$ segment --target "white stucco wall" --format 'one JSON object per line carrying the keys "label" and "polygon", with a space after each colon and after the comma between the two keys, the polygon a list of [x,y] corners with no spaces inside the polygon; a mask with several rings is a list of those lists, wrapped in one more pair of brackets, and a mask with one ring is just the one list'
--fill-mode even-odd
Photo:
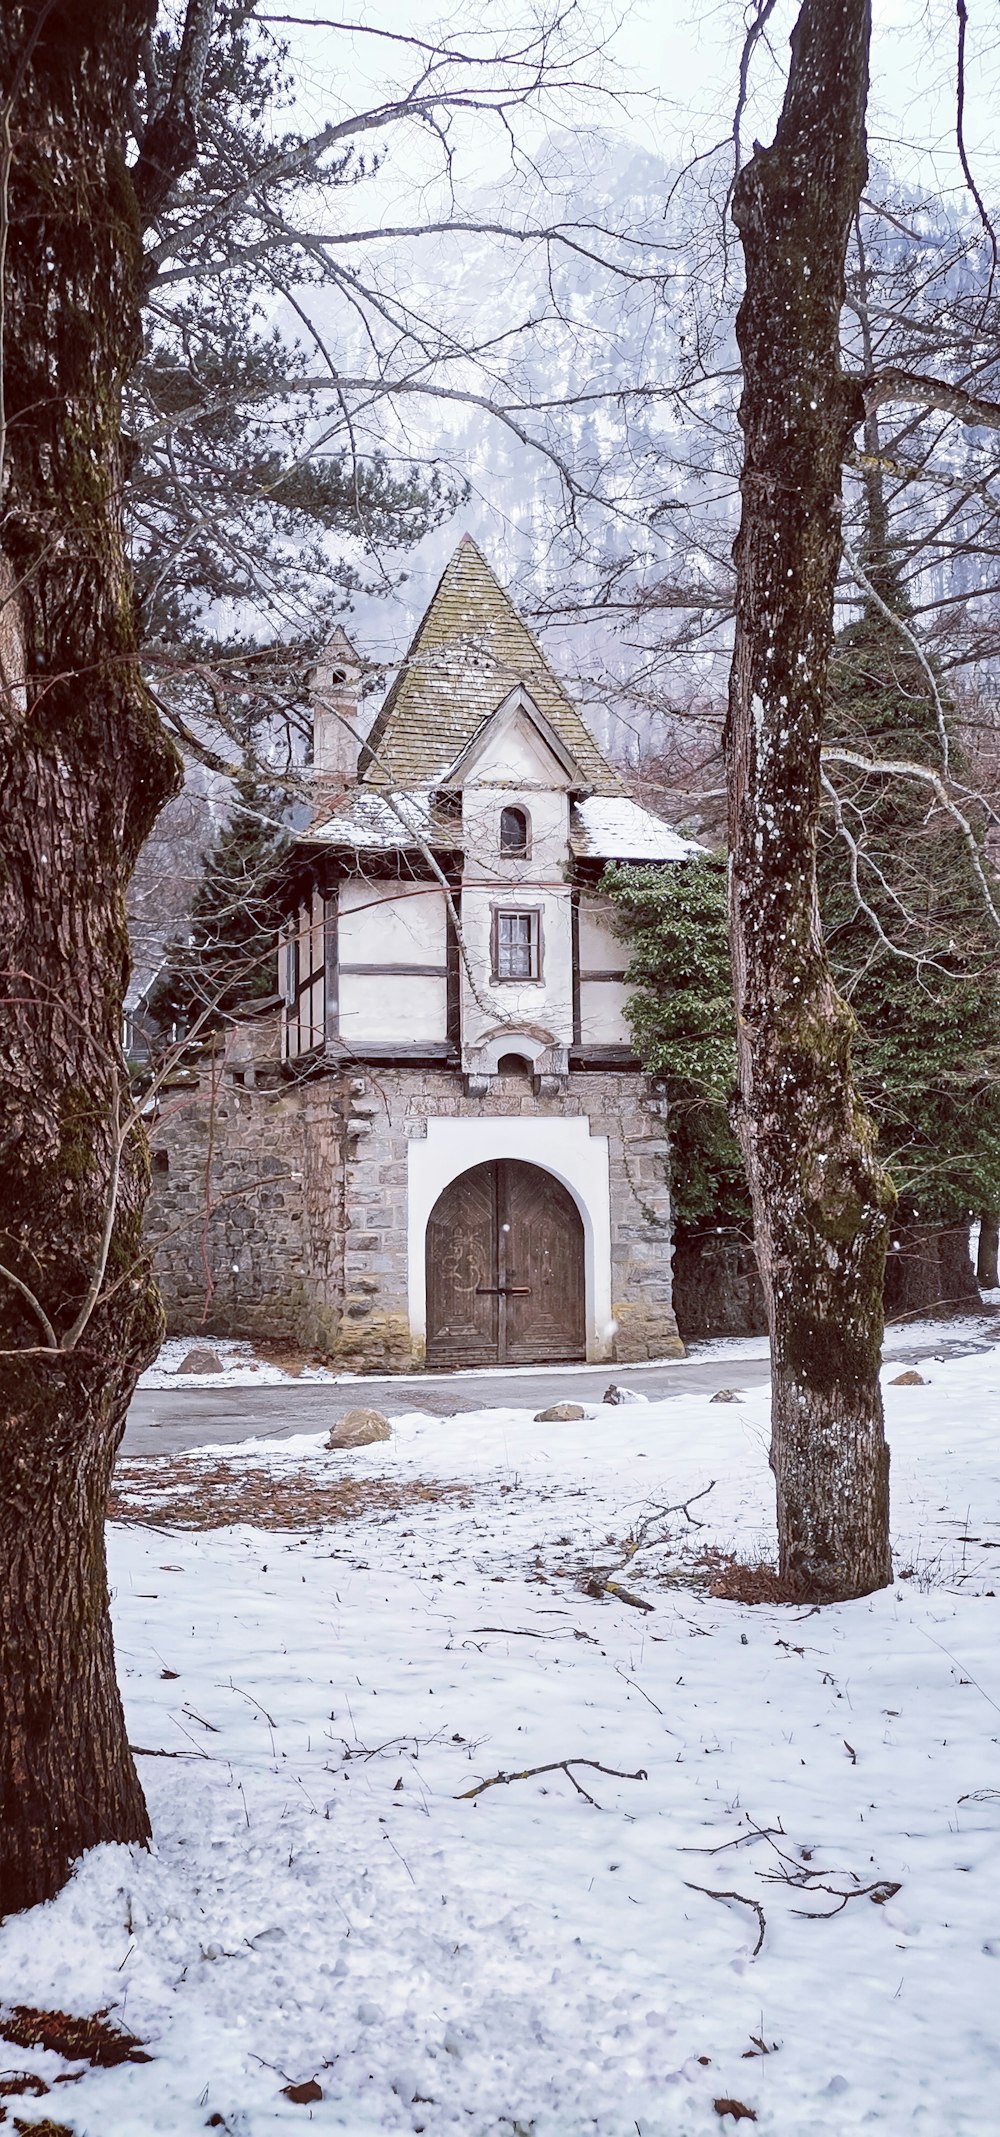
{"label": "white stucco wall", "polygon": [[339,957],[343,963],[446,963],[446,909],[443,891],[436,885],[405,887],[393,882],[366,881],[363,877],[341,883],[339,901]]}
{"label": "white stucco wall", "polygon": [[588,975],[620,973],[628,963],[628,946],[614,931],[609,908],[603,900],[583,898],[580,903],[579,922],[580,1004],[581,1044],[631,1045],[632,1033],[625,1015],[625,1006],[631,992],[619,980],[604,978],[598,980],[588,979]]}
{"label": "white stucco wall", "polygon": [[587,1117],[544,1118],[487,1116],[473,1119],[429,1119],[426,1136],[413,1138],[408,1145],[407,1184],[408,1300],[411,1336],[418,1345],[426,1340],[426,1226],[433,1207],[450,1182],[475,1165],[507,1158],[537,1165],[557,1178],[573,1196],[583,1221],[585,1243],[587,1356],[596,1363],[611,1357],[613,1342],[609,1149],[607,1137],[591,1135]]}
{"label": "white stucco wall", "polygon": [[631,1046],[632,1034],[624,1012],[629,990],[619,981],[580,982],[580,1020],[581,1042],[583,1046],[611,1045],[616,1046]]}
{"label": "white stucco wall", "polygon": [[[463,886],[462,907],[463,931],[476,978],[475,992],[464,967],[462,974],[462,1034],[464,1046],[476,1046],[484,1035],[502,1023],[543,1027],[558,1044],[572,1043],[572,936],[571,899],[568,887],[551,888],[522,884],[511,895],[496,886]],[[541,926],[541,980],[492,982],[491,932],[493,908],[497,906],[539,911]]]}
{"label": "white stucco wall", "polygon": [[[446,908],[443,892],[436,886],[403,886],[360,878],[341,884],[338,916],[339,1033],[347,1043],[442,1043],[447,1037]],[[437,966],[439,975],[406,972],[406,966]],[[351,972],[351,965],[397,968],[387,971]]]}
{"label": "white stucco wall", "polygon": [[340,972],[339,1028],[342,1039],[349,1043],[401,1044],[442,1043],[447,1037],[447,981],[426,976],[409,977],[396,973],[386,976]]}
{"label": "white stucco wall", "polygon": [[629,947],[614,931],[609,908],[604,901],[583,896],[580,901],[579,920],[580,974],[608,971],[622,972],[629,961]]}

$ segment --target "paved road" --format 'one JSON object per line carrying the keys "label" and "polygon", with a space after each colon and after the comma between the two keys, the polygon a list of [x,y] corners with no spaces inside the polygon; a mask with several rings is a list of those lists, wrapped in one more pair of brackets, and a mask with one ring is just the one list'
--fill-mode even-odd
{"label": "paved road", "polygon": [[[345,1411],[359,1405],[373,1405],[392,1415],[416,1409],[439,1415],[452,1415],[491,1407],[542,1408],[560,1399],[597,1402],[612,1381],[658,1400],[688,1392],[759,1386],[769,1378],[768,1360],[698,1355],[676,1363],[638,1368],[600,1366],[587,1371],[526,1371],[510,1374],[470,1374],[398,1376],[340,1384],[180,1388],[136,1393],[121,1450],[124,1457],[179,1453],[208,1444],[234,1443],[252,1437],[282,1438],[324,1430]],[[930,1355],[953,1354],[983,1347],[968,1340],[951,1341],[943,1333],[939,1341],[909,1346],[897,1341],[886,1348],[886,1360],[908,1365]]]}

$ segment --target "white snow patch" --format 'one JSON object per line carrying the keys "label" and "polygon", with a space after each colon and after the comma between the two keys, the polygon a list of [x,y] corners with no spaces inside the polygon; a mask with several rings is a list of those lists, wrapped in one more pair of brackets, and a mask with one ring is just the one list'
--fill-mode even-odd
{"label": "white snow patch", "polygon": [[678,861],[706,853],[706,849],[695,841],[683,837],[664,822],[630,799],[592,796],[576,804],[573,821],[584,833],[586,853],[593,857],[609,859]]}
{"label": "white snow patch", "polygon": [[[705,2137],[722,2129],[716,2099],[745,2101],[768,2137],[884,2131],[982,2137],[996,2125],[1000,1980],[997,1608],[1000,1582],[1000,1346],[922,1368],[926,1386],[887,1389],[897,1581],[886,1593],[821,1612],[730,1604],[662,1579],[671,1551],[639,1551],[623,1578],[655,1607],[648,1614],[580,1591],[579,1566],[615,1562],[634,1523],[716,1482],[698,1506],[701,1541],[748,1556],[773,1550],[766,1389],[724,1406],[692,1393],[540,1428],[527,1410],[397,1418],[393,1441],[333,1459],[315,1435],[225,1456],[292,1474],[459,1481],[473,1494],[306,1534],[113,1528],[109,1541],[120,1666],[131,1742],[182,1756],[139,1758],[155,1829],[153,1850],[95,1849],[56,1900],[0,1927],[0,2000],[119,2015],[149,2045],[151,2063],[93,2072],[16,2111],[68,2121],[80,2137],[194,2136],[210,2123],[248,2137],[284,2129],[509,2137]],[[479,1780],[565,1758],[589,1758],[643,1780],[573,1768],[597,1809],[558,1771],[460,1799]],[[284,2084],[316,2077],[324,2098],[306,2110],[282,2097]],[[54,2076],[56,2059],[18,2050],[5,2060]],[[837,1909],[837,1892],[877,1888]]]}
{"label": "white snow patch", "polygon": [[[201,1336],[167,1338],[153,1364],[139,1378],[138,1387],[144,1391],[178,1386],[181,1390],[219,1387],[281,1385],[286,1386],[320,1382],[332,1384],[339,1378],[329,1368],[316,1364],[303,1364],[301,1370],[294,1373],[272,1361],[259,1357],[250,1342]],[[179,1374],[179,1368],[190,1352],[197,1349],[211,1350],[220,1362],[222,1372]]]}
{"label": "white snow patch", "polygon": [[413,843],[440,843],[440,826],[434,826],[431,791],[422,789],[394,792],[390,799],[376,791],[359,788],[352,794],[348,808],[309,828],[308,839],[365,849],[390,849]]}

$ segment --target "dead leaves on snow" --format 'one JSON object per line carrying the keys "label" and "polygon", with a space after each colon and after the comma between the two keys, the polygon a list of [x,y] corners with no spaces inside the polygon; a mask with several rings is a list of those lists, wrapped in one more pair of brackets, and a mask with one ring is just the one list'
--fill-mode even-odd
{"label": "dead leaves on snow", "polygon": [[281,2088],[282,2095],[295,2104],[310,2105],[322,2101],[324,2097],[323,2090],[316,2080],[312,2079],[298,2083],[290,2083]]}
{"label": "dead leaves on snow", "polygon": [[107,2010],[83,2017],[18,2005],[0,2009],[0,2038],[23,2048],[41,2048],[60,2056],[67,2061],[85,2061],[95,2067],[110,2068],[127,2062],[138,2063],[152,2060],[140,2041],[126,2030],[107,2023]]}
{"label": "dead leaves on snow", "polygon": [[443,1501],[458,1505],[469,1505],[472,1496],[465,1485],[417,1479],[325,1477],[312,1468],[283,1476],[260,1464],[235,1463],[190,1456],[119,1463],[108,1501],[108,1519],[166,1528],[207,1529],[243,1524],[259,1529],[300,1531],[361,1519],[372,1520],[405,1512],[419,1505]]}
{"label": "dead leaves on snow", "polygon": [[[69,2063],[85,2063],[98,2068],[110,2068],[126,2063],[144,2063],[152,2060],[139,2040],[124,2028],[107,2023],[107,2010],[84,2017],[18,2005],[0,2008],[0,2040],[25,2049],[40,2049],[56,2054]],[[49,2085],[34,2073],[10,2071],[0,2075],[0,2094],[7,2098],[26,2095],[41,2096],[50,2091]],[[14,2115],[13,2128],[22,2137],[74,2137],[70,2127],[51,2118],[26,2120]],[[84,2074],[78,2070],[57,2078],[56,2084],[69,2083]],[[0,2123],[6,2122],[6,2109],[0,2104]]]}

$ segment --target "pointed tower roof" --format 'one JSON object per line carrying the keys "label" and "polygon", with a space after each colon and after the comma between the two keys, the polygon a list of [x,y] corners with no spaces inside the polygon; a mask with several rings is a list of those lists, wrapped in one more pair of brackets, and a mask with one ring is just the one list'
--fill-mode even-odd
{"label": "pointed tower roof", "polygon": [[604,795],[623,794],[622,781],[602,753],[532,635],[471,537],[465,534],[445,570],[361,754],[359,773],[365,783],[401,790],[428,787],[441,780],[474,737],[518,685],[523,685],[594,791]]}

